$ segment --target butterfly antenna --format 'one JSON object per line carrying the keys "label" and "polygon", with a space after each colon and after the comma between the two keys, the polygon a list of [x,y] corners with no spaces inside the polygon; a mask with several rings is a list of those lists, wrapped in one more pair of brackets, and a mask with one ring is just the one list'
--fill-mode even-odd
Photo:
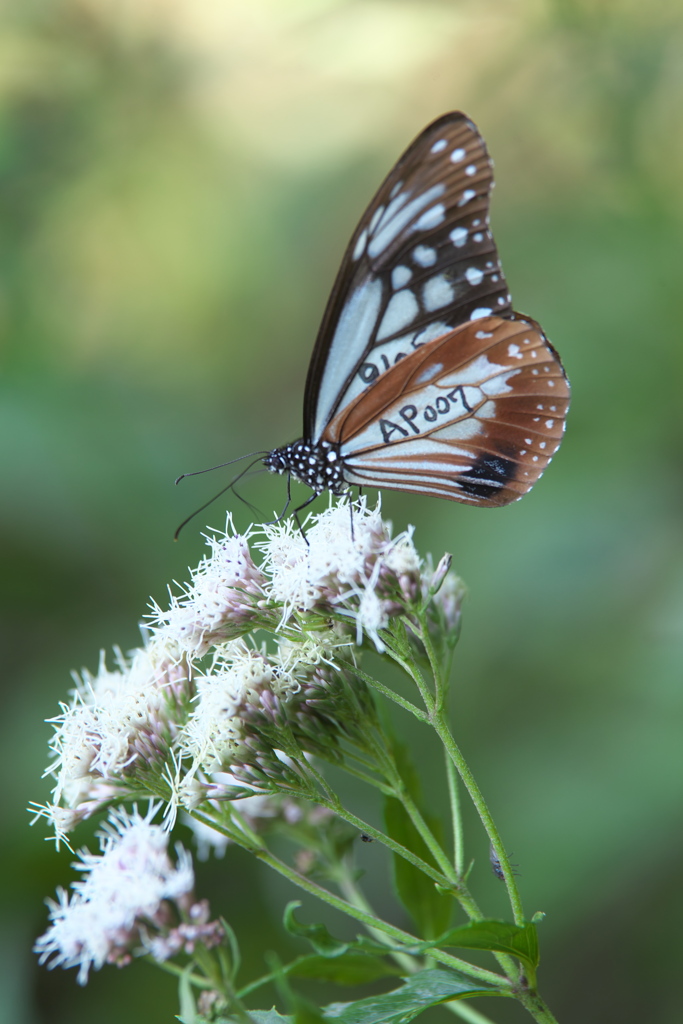
{"label": "butterfly antenna", "polygon": [[258,452],[249,453],[232,460],[226,462],[203,470],[184,473],[177,477],[174,484],[178,485],[181,480],[185,478],[210,472],[233,464],[246,458],[255,457],[260,457],[268,454],[267,450],[266,451]]}
{"label": "butterfly antenna", "polygon": [[[178,540],[179,535],[182,530],[192,519],[215,501],[228,490],[233,489],[235,484],[255,465],[258,459],[256,459],[251,463],[231,481],[211,498],[196,510],[184,520],[183,520],[174,533],[174,540]],[[207,472],[211,470],[206,470],[204,471],[198,471],[197,473],[183,474],[188,476],[201,474],[203,472]],[[233,463],[240,460],[236,459],[237,460],[231,460]],[[179,477],[176,483],[183,478]],[[258,453],[259,457],[264,453]],[[224,465],[228,465],[232,463],[227,463]],[[221,467],[213,467],[217,469]],[[240,500],[245,501],[241,497]]]}
{"label": "butterfly antenna", "polygon": [[[232,490],[235,497],[243,503],[251,511],[253,515],[263,518],[263,512],[240,494],[233,484]],[[254,471],[256,472],[245,472],[244,478],[245,480],[260,474],[262,472],[266,472],[265,468]]]}

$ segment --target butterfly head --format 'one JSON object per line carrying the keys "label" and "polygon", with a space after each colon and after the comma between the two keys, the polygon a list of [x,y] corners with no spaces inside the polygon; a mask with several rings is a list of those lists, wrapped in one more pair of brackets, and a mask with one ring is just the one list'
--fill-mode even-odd
{"label": "butterfly head", "polygon": [[339,451],[339,446],[326,441],[315,443],[301,439],[283,447],[273,450],[263,459],[263,463],[269,471],[280,474],[287,473],[319,494],[326,489],[337,495],[343,493],[348,489],[343,474],[343,466]]}

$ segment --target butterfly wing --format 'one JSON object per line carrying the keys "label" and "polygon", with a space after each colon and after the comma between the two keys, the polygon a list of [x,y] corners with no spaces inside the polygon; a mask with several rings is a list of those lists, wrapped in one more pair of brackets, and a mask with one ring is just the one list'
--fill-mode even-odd
{"label": "butterfly wing", "polygon": [[516,319],[487,317],[468,322],[406,356],[338,413],[324,433],[324,439],[339,445],[347,483],[433,494],[480,506],[501,506],[520,498],[534,485],[560,444],[569,403],[569,385],[558,356],[535,321],[520,316]]}
{"label": "butterfly wing", "polygon": [[494,313],[499,316],[511,313],[510,298],[488,223],[489,196],[493,183],[491,162],[484,142],[473,122],[457,111],[440,117],[422,132],[395,165],[363,215],[344,257],[323,318],[309,368],[304,402],[304,438],[317,443],[335,415],[370,387],[388,369],[423,345],[466,322]]}

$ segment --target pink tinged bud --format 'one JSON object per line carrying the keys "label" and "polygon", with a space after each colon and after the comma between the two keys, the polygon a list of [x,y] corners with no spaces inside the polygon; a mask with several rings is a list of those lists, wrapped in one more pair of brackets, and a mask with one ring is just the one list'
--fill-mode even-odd
{"label": "pink tinged bud", "polygon": [[452,632],[456,631],[459,627],[462,611],[462,603],[465,593],[465,589],[461,580],[454,573],[448,572],[438,592],[433,599],[435,605],[441,609],[447,629]]}
{"label": "pink tinged bud", "polygon": [[440,560],[429,582],[429,590],[430,594],[435,594],[439,591],[450,568],[452,561],[452,555],[446,552]]}

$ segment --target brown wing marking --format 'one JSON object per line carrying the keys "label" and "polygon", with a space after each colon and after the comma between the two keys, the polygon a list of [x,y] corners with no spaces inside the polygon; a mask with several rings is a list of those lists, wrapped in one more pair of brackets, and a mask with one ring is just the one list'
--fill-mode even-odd
{"label": "brown wing marking", "polygon": [[[471,322],[416,350],[390,369],[331,422],[324,438],[340,444],[348,482],[434,494],[484,506],[503,505],[520,497],[535,484],[560,444],[569,403],[569,386],[558,356],[536,323],[524,317],[511,320],[490,317]],[[454,404],[451,418],[447,413],[431,425],[425,418],[430,407],[424,404],[435,393],[452,394],[459,381],[471,409]],[[402,419],[401,410],[411,413]],[[384,433],[378,426],[384,420]]]}

